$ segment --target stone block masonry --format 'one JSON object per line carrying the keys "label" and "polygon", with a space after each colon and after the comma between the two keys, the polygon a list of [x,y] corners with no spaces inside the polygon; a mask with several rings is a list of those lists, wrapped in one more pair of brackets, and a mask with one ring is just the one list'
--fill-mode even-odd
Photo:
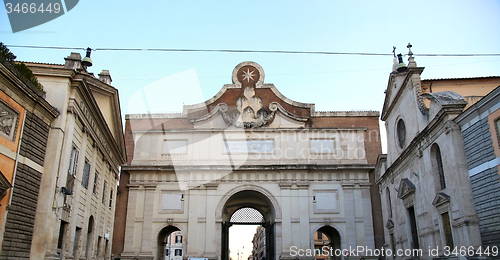
{"label": "stone block masonry", "polygon": [[[35,218],[42,173],[24,164],[19,163],[16,170],[16,177],[14,183],[12,202],[8,208],[5,226],[5,232],[0,259],[29,259]],[[20,150],[20,156],[27,158],[40,165],[43,166],[49,130],[49,126],[41,119],[32,113],[27,111]]]}
{"label": "stone block masonry", "polygon": [[41,177],[41,173],[23,164],[18,164],[16,178],[13,193],[12,203],[9,207],[5,227],[5,232],[2,250],[0,254],[0,259],[29,259],[35,215]]}
{"label": "stone block masonry", "polygon": [[20,155],[25,157],[29,159],[42,166],[44,159],[46,150],[47,140],[49,132],[49,126],[41,119],[35,115],[27,111],[23,135],[21,144],[21,148]]}

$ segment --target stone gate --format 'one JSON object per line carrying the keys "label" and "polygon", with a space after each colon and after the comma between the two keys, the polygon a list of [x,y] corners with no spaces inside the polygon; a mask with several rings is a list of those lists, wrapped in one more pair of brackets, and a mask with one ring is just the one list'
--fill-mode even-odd
{"label": "stone gate", "polygon": [[[298,258],[295,249],[314,249],[314,233],[319,230],[326,234],[337,248],[364,246],[373,249],[382,246],[376,239],[380,234],[375,233],[372,204],[377,206],[378,192],[373,193],[373,172],[377,157],[381,152],[378,118],[379,113],[371,111],[317,112],[313,104],[295,102],[282,95],[273,84],[264,83],[265,74],[261,66],[253,62],[242,62],[232,72],[232,84],[227,84],[212,98],[204,103],[184,106],[182,114],[131,114],[126,116],[126,135],[128,162],[122,169],[119,199],[117,205],[117,217],[115,232],[114,249],[118,248],[121,259],[165,259],[164,241],[170,232],[181,231],[184,236],[184,257],[204,257],[214,260],[229,260],[228,246],[232,214],[243,208],[256,209],[262,216],[262,224],[266,229],[267,260]],[[333,102],[340,97],[331,97]]]}

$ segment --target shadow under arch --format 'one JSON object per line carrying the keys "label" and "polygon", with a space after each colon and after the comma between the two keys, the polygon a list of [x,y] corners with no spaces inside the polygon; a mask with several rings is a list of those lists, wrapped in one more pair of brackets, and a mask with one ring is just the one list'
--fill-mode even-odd
{"label": "shadow under arch", "polygon": [[[320,232],[328,237],[329,243],[324,245],[332,249],[328,252],[329,259],[327,256],[325,259],[335,260],[339,259],[340,260],[341,258],[340,254],[342,253],[342,249],[341,244],[342,244],[340,232],[335,228],[329,225],[324,225],[317,229],[315,233],[313,235],[313,242],[317,232]],[[336,252],[340,252],[339,253],[337,257]],[[332,254],[329,253],[332,252]]]}
{"label": "shadow under arch", "polygon": [[172,233],[176,231],[181,231],[179,228],[171,225],[162,228],[159,233],[158,231],[157,242],[157,257],[156,259],[160,260],[164,260],[165,258],[165,254],[166,238]]}
{"label": "shadow under arch", "polygon": [[[229,260],[229,228],[234,224],[260,224],[265,228],[266,242],[266,260],[275,260],[275,225],[277,212],[275,208],[274,204],[270,198],[258,190],[264,190],[261,188],[259,189],[254,186],[249,187],[240,187],[229,192],[221,201],[224,205],[217,208],[216,217],[220,220],[221,226],[221,260]],[[246,208],[250,208],[259,212],[262,217],[262,222],[258,223],[252,220],[252,215],[246,220],[241,215],[238,221],[231,220],[231,218],[235,212]]]}

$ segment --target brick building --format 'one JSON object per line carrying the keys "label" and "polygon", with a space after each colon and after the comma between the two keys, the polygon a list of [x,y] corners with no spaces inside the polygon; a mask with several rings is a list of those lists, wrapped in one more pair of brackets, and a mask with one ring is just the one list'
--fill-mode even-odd
{"label": "brick building", "polygon": [[316,112],[314,105],[290,100],[281,94],[273,84],[264,83],[264,69],[254,62],[242,62],[232,72],[232,84],[227,84],[212,99],[200,104],[184,106],[182,113],[159,114],[134,114],[126,116],[125,136],[128,160],[122,168],[115,226],[114,254],[122,259],[164,259],[164,240],[171,232],[180,231],[184,235],[185,257],[201,257],[224,260],[228,259],[229,226],[241,224],[262,225],[265,231],[266,246],[265,259],[292,259],[290,248],[314,248],[314,235],[318,230],[328,236],[333,245],[344,248],[359,245],[375,248],[383,246],[382,228],[377,226],[380,222],[378,193],[373,181],[373,172],[377,157],[381,151],[378,119],[379,113],[372,111],[340,111]]}

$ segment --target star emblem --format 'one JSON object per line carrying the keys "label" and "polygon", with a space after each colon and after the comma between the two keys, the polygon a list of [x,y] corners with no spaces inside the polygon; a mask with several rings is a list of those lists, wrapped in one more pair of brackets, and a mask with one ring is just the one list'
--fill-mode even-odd
{"label": "star emblem", "polygon": [[256,75],[254,75],[254,70],[250,71],[250,69],[247,69],[247,71],[243,71],[243,80],[241,81],[247,80],[248,84],[249,83],[251,79],[253,81],[254,79],[252,78]]}

